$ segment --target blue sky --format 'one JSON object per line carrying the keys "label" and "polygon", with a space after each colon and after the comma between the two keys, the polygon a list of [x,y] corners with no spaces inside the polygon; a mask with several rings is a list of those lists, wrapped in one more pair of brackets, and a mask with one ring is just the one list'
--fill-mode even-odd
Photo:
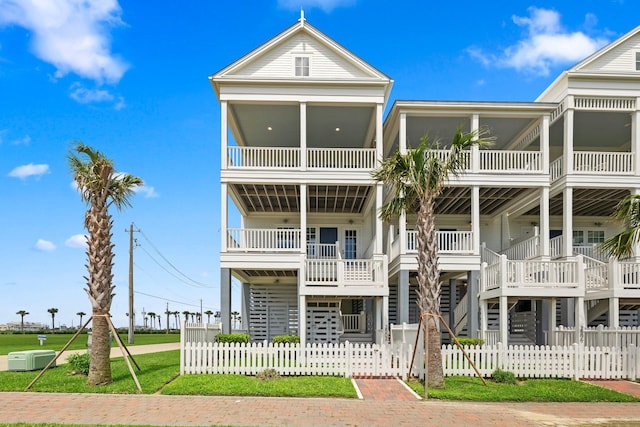
{"label": "blue sky", "polygon": [[114,213],[115,273],[116,296],[111,309],[116,326],[126,325],[128,270],[128,226],[135,221],[139,246],[135,251],[135,312],[173,310],[199,311],[201,300],[205,310],[219,310],[220,193],[219,188],[219,106],[206,78],[296,22],[303,7],[308,22],[396,81],[390,99],[532,101],[562,71],[639,24],[640,5],[631,0],[482,2],[461,0],[456,2],[351,0],[192,0],[185,2],[126,0],[0,0],[0,313],[0,323],[20,320],[15,311],[24,309],[30,313],[24,320],[50,323],[49,307],[59,308],[55,323],[77,326],[79,310],[90,314],[91,308],[84,290],[85,256],[82,244],[84,205],[73,188],[66,160],[72,141],[80,140],[112,157],[118,170],[142,177],[145,184],[132,200],[134,207]]}

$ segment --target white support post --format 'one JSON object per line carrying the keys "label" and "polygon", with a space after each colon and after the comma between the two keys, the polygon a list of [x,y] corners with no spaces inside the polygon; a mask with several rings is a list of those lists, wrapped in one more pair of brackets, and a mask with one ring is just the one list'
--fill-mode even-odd
{"label": "white support post", "polygon": [[611,297],[609,300],[609,328],[619,328],[619,298],[615,297]]}
{"label": "white support post", "polygon": [[221,252],[225,253],[228,249],[228,237],[227,233],[228,221],[228,183],[221,183],[221,230],[220,228],[221,236]]}
{"label": "white support post", "polygon": [[634,175],[640,175],[640,96],[636,100],[636,111],[631,114],[631,148],[633,155]]}
{"label": "white support post", "polygon": [[300,250],[303,255],[303,260],[306,256],[307,250],[307,191],[307,184],[300,184],[300,234],[301,232],[300,241]]}
{"label": "white support post", "polygon": [[540,125],[540,147],[542,159],[542,163],[541,165],[543,173],[546,177],[549,173],[550,158],[549,145],[549,136],[550,114],[544,114],[541,120]]}
{"label": "white support post", "polygon": [[499,296],[499,309],[500,337],[500,341],[504,346],[508,346],[508,305],[507,296]]}
{"label": "white support post", "polygon": [[228,102],[224,99],[221,103],[221,139],[220,143],[221,147],[221,169],[225,171],[228,167],[229,158],[228,160]]}
{"label": "white support post", "polygon": [[583,336],[585,325],[586,327],[585,310],[584,297],[576,297],[575,300],[574,314],[575,318],[575,342],[578,343],[583,344],[584,340],[584,336]]}
{"label": "white support post", "polygon": [[564,127],[563,138],[564,142],[563,155],[563,172],[566,176],[572,174],[574,168],[573,161],[573,152],[574,120],[574,97],[570,95],[565,99],[566,109],[564,116]]}
{"label": "white support post", "polygon": [[556,320],[556,305],[557,301],[556,298],[551,298],[549,301],[548,322],[547,339],[547,345],[551,346],[556,345],[555,336],[554,332],[556,327],[557,318]]}
{"label": "white support post", "polygon": [[540,189],[540,234],[539,239],[541,246],[540,254],[543,259],[549,259],[550,255],[550,238],[549,240],[550,232],[549,209],[549,187],[544,187]]}
{"label": "white support post", "polygon": [[379,182],[376,186],[375,214],[375,254],[384,254],[383,245],[383,223],[381,219],[378,214],[383,204],[383,194],[384,184]]}
{"label": "white support post", "polygon": [[399,147],[398,147],[400,154],[405,155],[407,152],[406,128],[406,122],[407,118],[406,113],[400,113],[399,132]]}
{"label": "white support post", "polygon": [[383,104],[376,104],[376,133],[375,140],[376,158],[378,162],[382,162],[384,158],[383,128]]}
{"label": "white support post", "polygon": [[300,160],[301,168],[303,171],[307,169],[307,109],[307,105],[303,101],[300,105]]}
{"label": "white support post", "polygon": [[[480,315],[480,337],[486,341],[487,337],[486,333],[488,329],[488,300],[482,298],[479,303]],[[484,262],[483,265],[487,265]]]}
{"label": "white support post", "polygon": [[479,186],[475,185],[471,189],[471,220],[472,242],[472,249],[474,255],[480,255],[480,205]]}
{"label": "white support post", "polygon": [[570,186],[563,190],[563,228],[564,240],[563,238],[564,247],[562,251],[562,256],[567,257],[573,256],[573,190]]}
{"label": "white support post", "polygon": [[[480,151],[477,144],[472,146],[471,154],[472,164],[472,173],[478,173],[480,169]],[[471,132],[475,132],[479,130],[480,126],[479,125],[479,115],[474,113],[471,117]]]}
{"label": "white support post", "polygon": [[305,278],[299,277],[298,280],[298,317],[299,317],[298,322],[299,326],[298,335],[300,339],[300,345],[305,347],[306,343],[306,335],[307,331],[306,320],[307,313],[306,312],[306,296],[300,294],[301,285]]}

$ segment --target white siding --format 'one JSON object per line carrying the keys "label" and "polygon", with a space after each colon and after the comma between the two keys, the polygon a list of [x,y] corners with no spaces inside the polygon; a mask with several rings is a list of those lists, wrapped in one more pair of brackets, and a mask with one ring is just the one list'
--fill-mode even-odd
{"label": "white siding", "polygon": [[310,60],[310,79],[334,79],[339,80],[344,79],[373,78],[374,76],[363,71],[318,41],[305,34],[299,34],[256,59],[235,72],[234,76],[245,76],[249,78],[275,78],[290,79],[294,78],[294,57],[299,56],[308,56]]}
{"label": "white siding", "polygon": [[578,70],[582,71],[620,72],[635,72],[635,52],[640,50],[640,35],[636,35],[620,45],[598,58],[591,62],[586,64]]}

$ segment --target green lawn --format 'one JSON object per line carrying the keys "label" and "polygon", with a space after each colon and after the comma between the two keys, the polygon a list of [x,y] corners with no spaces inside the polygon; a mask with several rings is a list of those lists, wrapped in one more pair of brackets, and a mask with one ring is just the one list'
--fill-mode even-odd
{"label": "green lawn", "polygon": [[[340,377],[315,376],[287,377],[261,381],[253,377],[241,375],[213,375],[207,374],[179,376],[179,350],[133,356],[142,370],[136,372],[144,393],[245,396],[332,397],[355,398],[356,394],[349,379]],[[520,381],[515,385],[499,384],[488,380],[486,388],[479,379],[472,377],[447,377],[444,390],[430,390],[429,398],[449,400],[488,401],[587,402],[597,401],[620,402],[639,402],[640,399],[584,383],[563,379],[531,379]],[[44,392],[138,393],[137,389],[122,357],[112,360],[113,384],[93,388],[86,385],[86,377],[69,374],[70,366],[66,364],[48,370],[32,388],[33,391]],[[39,372],[0,372],[0,391],[22,391]],[[409,381],[409,385],[422,397],[424,393],[423,385],[416,381]]]}
{"label": "green lawn", "polygon": [[[487,378],[485,387],[479,378],[473,377],[459,377],[445,377],[445,389],[429,389],[429,398],[447,400],[486,401],[570,402],[640,402],[639,398],[582,382],[565,379],[523,379],[514,384],[497,383]],[[424,396],[424,383],[414,380],[407,383],[419,396]]]}
{"label": "green lawn", "polygon": [[[0,355],[6,355],[11,352],[39,349],[50,349],[58,351],[70,340],[73,334],[57,334],[46,333],[47,340],[40,346],[38,338],[38,334],[0,334]],[[134,345],[157,344],[162,343],[179,342],[180,338],[180,333],[160,333],[156,334],[134,334]],[[68,349],[72,350],[77,349],[85,349],[87,342],[87,334],[83,333],[78,336]],[[124,343],[127,344],[127,333],[121,333],[120,335]],[[113,346],[118,346],[114,340]]]}

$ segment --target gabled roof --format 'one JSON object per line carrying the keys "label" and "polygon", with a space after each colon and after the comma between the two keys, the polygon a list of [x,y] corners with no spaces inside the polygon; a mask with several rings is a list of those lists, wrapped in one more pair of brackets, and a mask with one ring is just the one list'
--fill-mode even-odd
{"label": "gabled roof", "polygon": [[635,57],[634,52],[640,51],[640,26],[638,26],[600,49],[578,63],[564,71],[540,94],[536,100],[545,100],[548,98],[563,85],[568,85],[568,78],[585,77],[594,77],[605,78],[609,77],[640,78],[640,72],[635,70]]}
{"label": "gabled roof", "polygon": [[[226,81],[237,82],[277,82],[312,83],[316,82],[359,83],[386,85],[391,86],[392,80],[387,76],[309,24],[302,16],[298,22],[255,49],[209,77],[218,95],[219,86]],[[298,78],[285,74],[281,64],[279,68],[275,62],[280,59],[286,54],[291,56],[291,50],[297,46],[309,47],[319,56],[329,61],[320,61],[327,70],[323,75]]]}

